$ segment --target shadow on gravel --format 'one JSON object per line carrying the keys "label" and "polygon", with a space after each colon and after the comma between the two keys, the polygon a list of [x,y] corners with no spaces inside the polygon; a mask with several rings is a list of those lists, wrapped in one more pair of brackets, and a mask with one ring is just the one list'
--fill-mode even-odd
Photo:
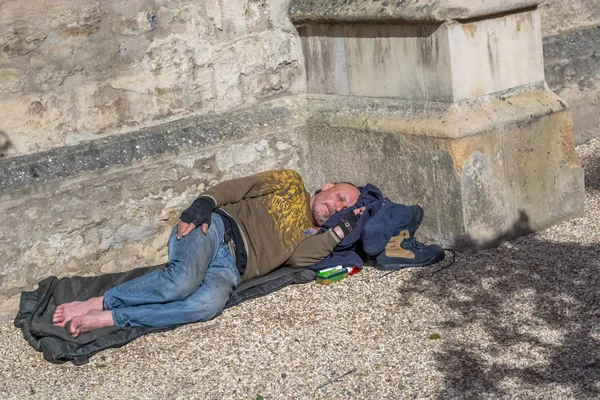
{"label": "shadow on gravel", "polygon": [[[467,398],[471,399],[496,397],[519,398],[600,398],[600,244],[559,243],[545,240],[538,236],[516,237],[530,232],[527,216],[523,213],[518,223],[499,240],[489,245],[499,247],[458,254],[455,265],[436,273],[434,268],[417,270],[399,290],[402,300],[407,301],[416,291],[447,311],[447,317],[439,328],[441,339],[436,366],[445,376],[444,383],[438,394],[439,398]],[[600,191],[600,156],[597,152],[581,160],[586,173],[585,184],[588,194]],[[463,248],[474,246],[468,240],[460,244]],[[449,339],[444,341],[444,331]]]}
{"label": "shadow on gravel", "polygon": [[585,184],[586,190],[591,191],[600,191],[600,153],[597,153],[590,156],[581,159],[582,166],[585,171]]}
{"label": "shadow on gravel", "polygon": [[[513,397],[524,390],[536,396],[536,388],[548,391],[550,384],[568,388],[572,397],[592,397],[600,395],[600,244],[589,246],[548,242],[531,236],[518,238],[497,248],[459,254],[454,265],[435,274],[433,269],[416,270],[411,280],[398,289],[404,302],[417,292],[448,311],[448,317],[439,328],[442,342],[437,355],[437,367],[445,376],[443,388],[437,395],[441,398],[485,398],[502,396]],[[513,232],[507,233],[503,239],[512,239],[515,233],[525,233],[528,228],[521,220]],[[485,338],[469,340],[468,333],[474,331]],[[444,331],[461,339],[444,341]]]}

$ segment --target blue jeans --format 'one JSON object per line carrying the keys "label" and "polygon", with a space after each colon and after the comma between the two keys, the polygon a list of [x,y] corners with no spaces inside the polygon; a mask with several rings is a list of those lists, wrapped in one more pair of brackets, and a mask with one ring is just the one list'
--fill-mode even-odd
{"label": "blue jeans", "polygon": [[228,246],[224,241],[224,225],[221,217],[213,212],[210,227],[205,236],[199,227],[179,240],[177,238],[177,226],[173,229],[168,244],[169,261],[167,266],[117,286],[105,292],[103,304],[105,310],[111,310],[115,326],[165,326],[210,320],[222,312],[231,294],[240,283],[241,277]]}

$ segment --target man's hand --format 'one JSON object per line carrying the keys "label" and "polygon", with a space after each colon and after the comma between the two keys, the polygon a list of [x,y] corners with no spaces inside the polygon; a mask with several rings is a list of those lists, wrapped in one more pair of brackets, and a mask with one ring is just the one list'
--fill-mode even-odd
{"label": "man's hand", "polygon": [[207,197],[200,197],[194,201],[190,207],[183,211],[180,218],[181,220],[178,225],[178,239],[192,232],[196,227],[201,226],[202,232],[206,234],[210,225],[212,212],[215,208],[215,204],[213,200]]}
{"label": "man's hand", "polygon": [[[181,221],[179,221],[178,226],[178,239],[181,239],[181,237],[185,236],[195,229],[196,225],[193,223],[188,223]],[[202,232],[205,234],[207,233],[209,227],[209,223],[204,223],[201,227]]]}
{"label": "man's hand", "polygon": [[365,211],[366,207],[364,205],[363,207],[347,212],[341,219],[337,226],[336,225],[333,229],[337,236],[342,240],[347,235],[357,226],[358,222],[358,216],[361,215]]}

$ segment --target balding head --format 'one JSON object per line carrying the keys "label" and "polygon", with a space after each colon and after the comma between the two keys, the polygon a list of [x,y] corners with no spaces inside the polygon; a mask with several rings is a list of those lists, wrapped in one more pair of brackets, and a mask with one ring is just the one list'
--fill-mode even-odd
{"label": "balding head", "polygon": [[356,203],[360,195],[360,190],[350,183],[343,182],[341,183],[328,183],[323,186],[321,192],[310,198],[310,206],[316,226],[323,226],[327,220],[335,213],[352,206]]}

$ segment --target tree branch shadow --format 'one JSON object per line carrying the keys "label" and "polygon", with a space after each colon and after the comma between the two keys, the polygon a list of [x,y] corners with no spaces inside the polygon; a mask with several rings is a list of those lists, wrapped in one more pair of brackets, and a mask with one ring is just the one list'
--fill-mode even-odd
{"label": "tree branch shadow", "polygon": [[[492,242],[480,245],[470,238],[459,241],[458,246],[469,251],[458,254],[454,265],[437,273],[432,269],[417,269],[398,290],[400,303],[410,304],[410,296],[417,294],[437,304],[446,313],[440,328],[441,340],[439,350],[436,354],[437,368],[444,376],[443,384],[436,395],[440,398],[600,398],[600,241],[580,241],[581,235],[571,237],[568,230],[581,221],[562,224],[545,233],[533,234],[527,214],[521,211],[519,219],[511,229]],[[580,150],[588,199],[596,199],[600,190],[600,155],[594,146]],[[587,222],[592,228],[597,221]],[[593,218],[593,211],[587,218]]]}
{"label": "tree branch shadow", "polygon": [[[438,394],[440,398],[457,398],[522,397],[525,391],[536,396],[536,390],[552,387],[567,391],[567,397],[580,397],[600,396],[600,244],[586,245],[545,240],[536,235],[516,239],[497,248],[481,250],[476,254],[460,253],[455,265],[437,274],[425,269],[416,271],[408,282],[398,289],[402,302],[417,293],[447,310],[448,314],[442,325],[447,341],[442,342],[441,350],[437,354],[437,367],[445,376],[444,386]],[[521,219],[513,231],[505,233],[504,238],[513,238],[516,232],[528,231]],[[473,334],[473,341],[463,338]]]}

